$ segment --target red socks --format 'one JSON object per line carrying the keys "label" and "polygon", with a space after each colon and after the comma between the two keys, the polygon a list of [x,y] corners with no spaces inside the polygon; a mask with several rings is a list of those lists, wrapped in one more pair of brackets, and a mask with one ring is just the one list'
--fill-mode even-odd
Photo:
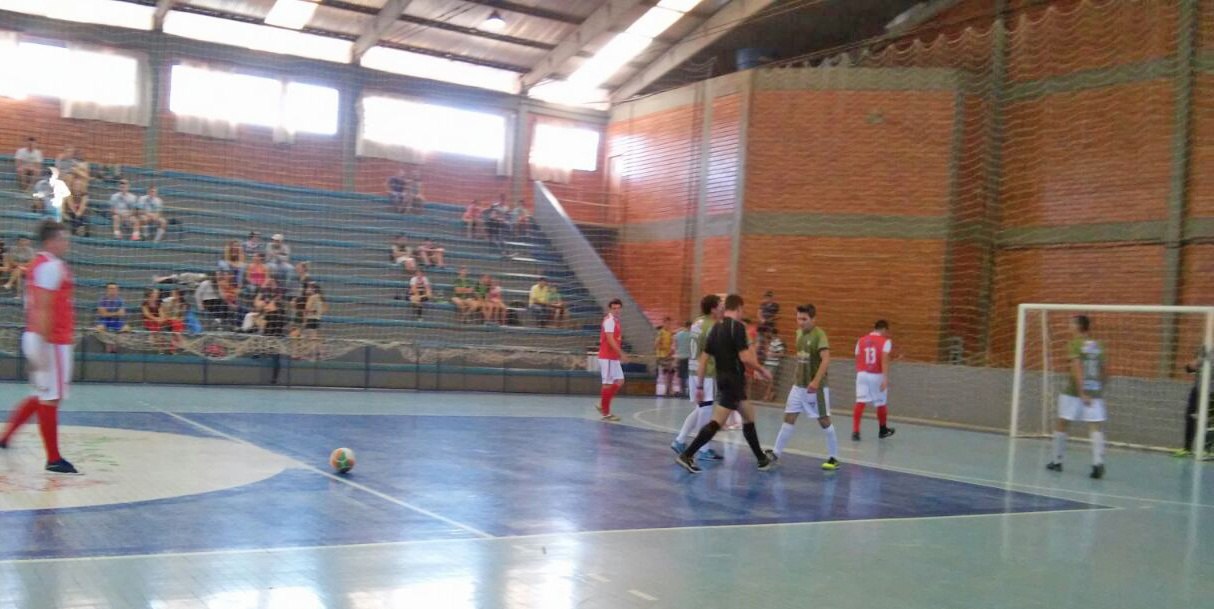
{"label": "red socks", "polygon": [[9,420],[9,424],[2,437],[0,437],[0,442],[7,443],[18,429],[25,423],[37,412],[39,404],[38,399],[33,396],[29,396],[17,405],[12,412]]}
{"label": "red socks", "polygon": [[887,426],[887,422],[888,406],[877,406],[877,415],[880,427],[883,429]]}
{"label": "red socks", "polygon": [[865,408],[865,403],[859,402],[855,404],[853,412],[853,433],[859,433],[860,431],[863,415]]}
{"label": "red socks", "polygon": [[39,404],[38,409],[39,427],[46,451],[48,464],[53,463],[61,459],[58,449],[57,422],[57,405]]}
{"label": "red socks", "polygon": [[603,415],[609,415],[610,411],[611,401],[617,392],[620,386],[616,384],[602,386],[601,397],[600,410]]}

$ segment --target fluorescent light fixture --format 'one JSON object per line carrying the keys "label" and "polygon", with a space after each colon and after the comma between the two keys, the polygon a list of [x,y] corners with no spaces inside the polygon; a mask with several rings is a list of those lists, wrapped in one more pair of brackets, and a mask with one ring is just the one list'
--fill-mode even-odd
{"label": "fluorescent light fixture", "polygon": [[630,34],[651,39],[660,35],[683,17],[685,13],[657,7],[649,10],[629,26],[625,31]]}
{"label": "fluorescent light fixture", "polygon": [[591,88],[581,87],[562,81],[550,81],[533,86],[528,92],[528,97],[551,103],[570,106],[592,106],[609,103],[609,92],[602,88]]}
{"label": "fluorescent light fixture", "polygon": [[144,30],[152,30],[155,6],[147,6],[114,0],[0,0],[0,10],[43,16],[54,19]]}
{"label": "fluorescent light fixture", "polygon": [[314,14],[318,5],[314,2],[306,0],[277,0],[274,5],[264,19],[266,24],[285,28],[299,30],[306,26]]}
{"label": "fluorescent light fixture", "polygon": [[165,17],[164,32],[171,35],[279,54],[291,55],[339,63],[349,63],[353,42],[261,25],[177,11],[172,11]]}
{"label": "fluorescent light fixture", "polygon": [[362,56],[360,62],[363,67],[388,72],[515,94],[520,90],[519,74],[512,71],[447,59],[424,54],[376,46],[370,49]]}
{"label": "fluorescent light fixture", "polygon": [[673,10],[685,13],[690,11],[700,4],[702,0],[661,0],[655,7]]}
{"label": "fluorescent light fixture", "polygon": [[494,10],[482,25],[483,29],[491,31],[499,31],[505,28],[506,22],[498,11]]}

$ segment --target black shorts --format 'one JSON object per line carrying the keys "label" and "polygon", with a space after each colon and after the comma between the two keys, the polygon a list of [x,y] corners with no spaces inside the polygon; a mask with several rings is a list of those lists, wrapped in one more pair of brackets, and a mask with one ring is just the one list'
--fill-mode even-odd
{"label": "black shorts", "polygon": [[746,384],[744,379],[718,376],[716,380],[716,404],[730,410],[738,410],[742,402],[747,399],[746,390]]}
{"label": "black shorts", "polygon": [[304,321],[304,328],[308,330],[314,330],[318,329],[320,324],[320,320],[316,319],[309,319]]}

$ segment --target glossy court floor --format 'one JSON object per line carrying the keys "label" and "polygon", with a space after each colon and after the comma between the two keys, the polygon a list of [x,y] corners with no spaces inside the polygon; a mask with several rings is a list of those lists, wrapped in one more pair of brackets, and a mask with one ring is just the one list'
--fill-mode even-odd
{"label": "glossy court floor", "polygon": [[[738,432],[722,434],[728,459],[694,478],[674,465],[668,443],[689,408],[683,400],[618,399],[621,425],[595,421],[590,398],[462,393],[383,392],[80,385],[62,416],[64,452],[86,475],[56,478],[41,473],[42,447],[32,425],[0,457],[0,608],[306,609],[327,608],[791,608],[1214,607],[1214,470],[1156,454],[1112,450],[1107,480],[1087,479],[1087,447],[1073,444],[1064,474],[1045,472],[1045,442],[902,423],[896,436],[878,443],[870,420],[865,441],[854,445],[842,435],[844,468],[832,474],[819,470],[822,435],[804,423],[778,471],[758,472]],[[360,463],[346,478],[328,473],[326,454],[339,445],[355,449]],[[766,445],[774,439],[779,413],[764,409],[758,427]],[[0,401],[11,404],[25,391],[22,385],[0,385]]]}

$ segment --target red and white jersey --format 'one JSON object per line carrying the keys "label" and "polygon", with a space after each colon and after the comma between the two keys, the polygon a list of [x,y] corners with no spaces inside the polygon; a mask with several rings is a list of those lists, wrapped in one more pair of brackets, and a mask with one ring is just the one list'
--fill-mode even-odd
{"label": "red and white jersey", "polygon": [[599,359],[614,360],[620,360],[620,351],[614,348],[608,343],[607,338],[609,334],[614,337],[617,345],[622,345],[622,338],[621,325],[617,319],[609,313],[604,319],[601,326],[600,337],[600,347],[598,355]]}
{"label": "red and white jersey", "polygon": [[32,312],[33,295],[35,288],[49,292],[51,302],[51,313],[52,317],[48,342],[52,344],[72,344],[74,327],[73,282],[72,275],[65,262],[48,252],[43,251],[38,253],[26,270],[26,297],[27,331],[32,331]]}
{"label": "red and white jersey", "polygon": [[885,372],[882,361],[882,355],[892,352],[892,341],[887,337],[876,332],[872,332],[858,339],[855,349],[857,372],[866,372],[876,374],[881,374]]}

